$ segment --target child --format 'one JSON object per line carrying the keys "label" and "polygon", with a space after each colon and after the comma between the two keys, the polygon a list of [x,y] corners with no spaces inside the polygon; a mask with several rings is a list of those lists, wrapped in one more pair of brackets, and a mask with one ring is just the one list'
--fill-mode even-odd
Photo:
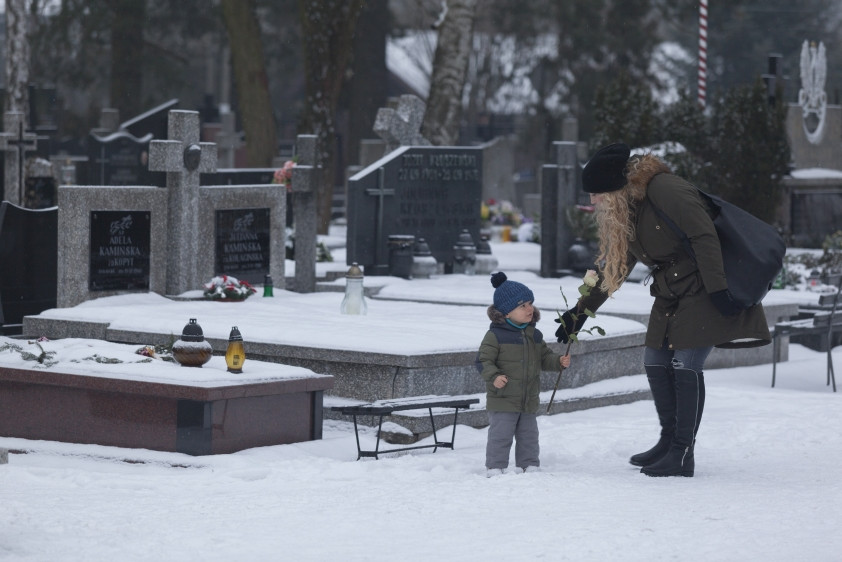
{"label": "child", "polygon": [[495,289],[493,303],[487,310],[492,323],[481,344],[478,354],[477,367],[486,382],[489,425],[486,453],[487,477],[504,473],[507,468],[513,437],[516,441],[515,454],[516,472],[537,471],[539,466],[539,448],[537,414],[539,406],[540,374],[543,370],[554,370],[571,365],[569,355],[562,356],[550,350],[535,325],[540,318],[539,311],[533,307],[534,296],[531,290],[523,284],[509,280],[502,271],[491,275],[491,282]]}

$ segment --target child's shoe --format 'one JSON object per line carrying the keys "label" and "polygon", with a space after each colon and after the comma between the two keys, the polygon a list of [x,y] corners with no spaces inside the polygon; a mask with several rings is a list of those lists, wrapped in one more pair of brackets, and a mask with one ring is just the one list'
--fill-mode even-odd
{"label": "child's shoe", "polygon": [[505,474],[505,469],[499,468],[488,468],[486,472],[486,474],[487,478],[491,478],[491,477]]}

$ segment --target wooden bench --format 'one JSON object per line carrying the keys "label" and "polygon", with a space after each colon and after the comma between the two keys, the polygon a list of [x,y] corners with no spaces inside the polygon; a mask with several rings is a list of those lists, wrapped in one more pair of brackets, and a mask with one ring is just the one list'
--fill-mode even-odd
{"label": "wooden bench", "polygon": [[[345,406],[335,406],[330,409],[353,417],[355,435],[358,452],[357,460],[363,457],[373,457],[378,460],[380,454],[426,448],[433,448],[433,453],[440,447],[453,449],[458,413],[460,409],[468,409],[471,405],[479,402],[479,398],[464,398],[436,395],[431,395],[379,401],[364,404]],[[380,450],[380,444],[383,418],[397,411],[424,409],[428,409],[433,436],[433,444],[425,445],[417,445],[384,450]],[[360,444],[357,417],[363,415],[378,416],[377,442],[374,450],[362,450]],[[454,408],[453,429],[450,442],[438,441],[433,413],[433,408]]]}

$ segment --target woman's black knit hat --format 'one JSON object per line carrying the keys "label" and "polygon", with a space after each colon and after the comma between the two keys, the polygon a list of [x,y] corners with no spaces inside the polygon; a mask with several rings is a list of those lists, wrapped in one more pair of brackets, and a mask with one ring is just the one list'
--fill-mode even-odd
{"label": "woman's black knit hat", "polygon": [[603,193],[615,191],[620,189],[626,184],[625,170],[630,154],[630,147],[624,143],[616,143],[600,148],[586,164],[582,172],[582,186],[584,191],[588,193]]}

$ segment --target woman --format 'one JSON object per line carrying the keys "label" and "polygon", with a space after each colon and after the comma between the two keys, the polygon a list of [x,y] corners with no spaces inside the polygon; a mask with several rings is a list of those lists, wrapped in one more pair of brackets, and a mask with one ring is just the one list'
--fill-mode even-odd
{"label": "woman", "polygon": [[[631,464],[642,467],[641,472],[650,476],[694,476],[694,443],[701,419],[705,400],[704,363],[713,347],[749,347],[769,343],[770,337],[763,307],[758,304],[744,311],[734,303],[728,290],[719,243],[709,210],[695,187],[672,173],[667,165],[651,154],[630,156],[630,147],[619,142],[599,149],[583,169],[582,184],[595,207],[600,241],[598,259],[600,280],[595,290],[577,302],[577,311],[595,310],[619,289],[637,260],[652,268],[650,292],[655,299],[650,315],[645,341],[644,366],[661,427],[661,437],[652,449],[630,457]],[[575,326],[571,309],[556,320],[562,324],[556,333],[559,341],[566,342],[569,334],[581,328],[587,316],[579,313]],[[655,205],[686,234],[695,255],[695,261],[686,251],[680,238],[656,210]]]}

